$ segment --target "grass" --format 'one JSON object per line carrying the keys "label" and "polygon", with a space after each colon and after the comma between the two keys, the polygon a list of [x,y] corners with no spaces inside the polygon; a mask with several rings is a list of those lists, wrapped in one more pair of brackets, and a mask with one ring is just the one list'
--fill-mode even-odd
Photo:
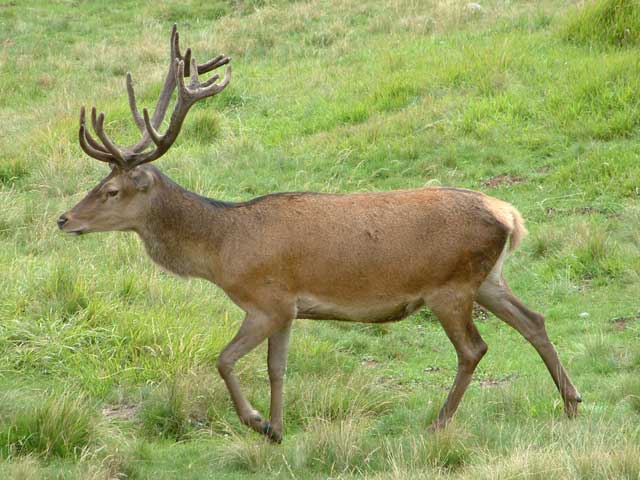
{"label": "grass", "polygon": [[[640,358],[640,162],[640,74],[637,1],[610,0],[582,2],[486,0],[477,12],[456,1],[255,0],[251,1],[118,2],[106,9],[101,2],[0,1],[0,365],[0,477],[5,478],[282,478],[640,478]],[[479,189],[517,205],[531,233],[505,267],[511,287],[532,307],[545,313],[550,336],[584,398],[581,417],[569,422],[543,363],[524,340],[494,317],[476,319],[488,348],[452,426],[434,435],[427,431],[455,375],[456,359],[447,337],[429,312],[420,312],[404,322],[379,326],[300,321],[294,327],[286,388],[285,443],[271,446],[241,425],[214,367],[217,355],[234,334],[242,315],[212,284],[167,276],[148,260],[135,236],[115,233],[68,238],[56,232],[55,219],[107,173],[105,166],[84,156],[76,141],[79,106],[94,103],[107,113],[107,129],[122,143],[137,138],[126,100],[123,75],[131,70],[142,107],[152,105],[165,73],[168,34],[174,21],[200,61],[223,51],[233,57],[234,78],[222,95],[192,110],[177,144],[157,165],[184,187],[212,197],[235,201],[275,191],[308,190],[335,192],[382,190],[444,184]],[[264,345],[239,363],[239,376],[250,400],[263,413],[269,410]]]}
{"label": "grass", "polygon": [[631,0],[603,0],[591,2],[588,6],[580,8],[569,18],[565,26],[564,34],[567,39],[580,43],[595,44],[606,44],[620,46],[632,45],[636,46],[640,44],[640,13],[635,3]]}
{"label": "grass", "polygon": [[[82,397],[73,398],[69,395],[49,395],[35,404],[21,407],[16,411],[5,415],[3,419],[2,444],[0,448],[5,456],[28,454],[37,454],[47,457],[75,458],[79,457],[84,449],[91,446],[95,439],[95,429],[94,425],[96,416],[86,405]],[[9,404],[11,400],[5,397],[3,405]]]}

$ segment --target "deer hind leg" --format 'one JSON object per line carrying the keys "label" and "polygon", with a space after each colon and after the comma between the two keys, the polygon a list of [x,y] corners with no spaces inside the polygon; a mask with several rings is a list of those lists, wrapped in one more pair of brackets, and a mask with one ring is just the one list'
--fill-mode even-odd
{"label": "deer hind leg", "polygon": [[255,348],[265,340],[290,322],[290,318],[282,322],[279,317],[256,312],[248,313],[237,334],[221,353],[217,362],[217,368],[226,385],[240,420],[254,430],[266,436],[275,443],[281,441],[281,434],[276,432],[268,421],[264,420],[258,411],[254,409],[242,393],[238,379],[234,371],[234,366],[239,359]]}
{"label": "deer hind leg", "polygon": [[559,392],[564,402],[566,414],[570,417],[574,417],[578,410],[578,404],[582,401],[580,395],[571,381],[559,358],[555,348],[548,338],[544,323],[544,318],[541,314],[531,311],[511,292],[498,269],[490,274],[478,290],[476,301],[519,332],[530,342],[539,354],[548,369]]}
{"label": "deer hind leg", "polygon": [[437,418],[431,426],[431,430],[436,430],[442,428],[450,421],[458,406],[472,378],[473,372],[487,350],[487,346],[481,337],[472,320],[473,293],[464,289],[452,289],[439,292],[436,298],[430,298],[425,301],[437,317],[455,348],[458,359],[457,373],[453,385],[443,406]]}

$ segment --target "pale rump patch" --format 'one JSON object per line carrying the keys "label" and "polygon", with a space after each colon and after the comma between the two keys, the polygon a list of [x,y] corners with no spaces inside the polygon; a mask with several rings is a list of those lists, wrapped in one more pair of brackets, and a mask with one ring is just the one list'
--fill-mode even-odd
{"label": "pale rump patch", "polygon": [[510,204],[492,197],[483,196],[483,200],[486,207],[495,215],[496,219],[508,229],[510,235],[509,250],[512,251],[519,245],[522,240],[528,233],[524,225],[524,221],[519,211]]}
{"label": "pale rump patch", "polygon": [[492,286],[500,287],[503,285],[502,272],[503,266],[506,259],[508,255],[510,248],[506,243],[498,259],[482,284],[480,288],[489,288]]}

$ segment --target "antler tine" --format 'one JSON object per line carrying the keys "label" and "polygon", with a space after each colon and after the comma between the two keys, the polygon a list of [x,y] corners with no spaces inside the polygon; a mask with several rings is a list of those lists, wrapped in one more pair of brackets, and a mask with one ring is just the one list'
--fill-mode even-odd
{"label": "antler tine", "polygon": [[113,162],[114,160],[112,156],[106,152],[101,150],[101,147],[92,139],[87,130],[85,118],[85,107],[82,105],[80,112],[79,142],[83,151],[93,158],[105,162]]}
{"label": "antler tine", "polygon": [[[191,98],[190,103],[192,103],[196,100],[207,97],[220,92],[225,88],[230,81],[231,77],[231,66],[227,67],[223,81],[218,84],[214,83],[221,77],[217,73],[203,83],[200,83],[196,74],[192,70],[190,87],[187,87],[184,82],[182,72],[185,67],[184,63],[180,61],[176,69],[176,78],[178,82],[179,91],[182,95],[186,95]],[[195,59],[192,59],[192,67],[195,67]]]}
{"label": "antler tine", "polygon": [[84,105],[81,109],[80,120],[80,126],[84,126],[84,134],[86,142],[94,149],[104,153],[108,155],[107,149],[103,146],[92,137],[88,128],[86,128],[85,117],[85,110]]}
{"label": "antler tine", "polygon": [[150,136],[153,142],[158,146],[160,146],[164,136],[160,136],[160,135],[152,125],[150,121],[148,110],[144,107],[143,112],[144,122],[146,129]]}
{"label": "antler tine", "polygon": [[171,37],[170,42],[170,51],[171,61],[176,58],[180,56],[179,47],[179,36],[177,30],[177,24],[174,23],[172,27]]}
{"label": "antler tine", "polygon": [[114,162],[114,158],[109,154],[95,149],[88,144],[86,140],[86,126],[81,126],[79,129],[79,142],[82,149],[90,156],[95,159],[109,163]]}
{"label": "antler tine", "polygon": [[185,85],[184,78],[184,61],[176,59],[175,65],[176,67],[175,77],[178,85],[178,92],[179,98],[184,97],[189,95],[189,91]]}
{"label": "antler tine", "polygon": [[[153,115],[151,119],[151,124],[156,128],[161,124],[164,118],[176,84],[175,79],[175,61],[182,58],[179,43],[179,34],[175,23],[172,28],[170,43],[170,56],[169,69],[166,75],[165,80],[156,104]],[[143,129],[143,138],[134,145],[130,147],[131,152],[138,154],[147,148],[152,141],[146,129]],[[188,48],[185,54],[191,57],[191,52]],[[141,124],[144,126],[144,120],[140,117]]]}
{"label": "antler tine", "polygon": [[223,54],[220,54],[214,58],[202,64],[198,65],[198,73],[201,74],[206,73],[230,62],[231,58]]}
{"label": "antler tine", "polygon": [[[187,48],[184,57],[180,57],[184,62],[185,66],[184,75],[185,77],[191,75],[191,71],[190,68],[191,64],[192,52],[190,48]],[[196,72],[197,74],[197,69]]]}
{"label": "antler tine", "polygon": [[140,131],[144,134],[145,130],[144,122],[137,108],[131,73],[127,71],[126,80],[126,84],[128,97],[129,101],[129,105],[135,122]]}
{"label": "antler tine", "polygon": [[220,77],[220,75],[218,74],[216,74],[214,75],[204,82],[200,84],[201,89],[202,88],[205,88],[216,82]]}
{"label": "antler tine", "polygon": [[[198,77],[198,70],[195,58],[191,58],[190,67],[190,76],[191,82],[190,87],[194,87],[200,84]],[[186,62],[185,64],[185,69],[186,67]],[[185,73],[186,75],[186,70]]]}
{"label": "antler tine", "polygon": [[[212,92],[213,93],[217,93],[223,90],[227,86],[231,79],[232,68],[229,65],[225,71],[225,75],[223,79],[218,85],[214,83],[219,79],[219,75],[217,74],[213,76],[209,79],[201,84],[201,89],[209,91],[210,87]],[[213,88],[214,84],[216,86]]]}
{"label": "antler tine", "polygon": [[211,80],[215,77],[220,77],[217,75],[213,77],[206,82],[201,85],[202,98],[219,93],[228,85],[231,79],[231,73],[232,71],[231,66],[228,66],[225,72],[225,75],[221,83],[216,84]]}
{"label": "antler tine", "polygon": [[105,147],[95,140],[91,134],[88,128],[85,128],[85,133],[86,139],[89,144],[93,148],[100,151],[108,154],[108,152]]}
{"label": "antler tine", "polygon": [[122,151],[113,143],[104,130],[104,124],[105,116],[102,112],[96,117],[96,110],[94,106],[92,109],[92,122],[93,128],[107,150],[113,157],[113,159],[123,166],[126,164]]}

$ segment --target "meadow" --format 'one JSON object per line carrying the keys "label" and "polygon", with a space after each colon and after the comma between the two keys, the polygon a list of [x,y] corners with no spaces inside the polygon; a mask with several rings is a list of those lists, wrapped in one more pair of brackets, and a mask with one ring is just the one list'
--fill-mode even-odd
{"label": "meadow", "polygon": [[[483,0],[479,10],[455,0],[192,0],[174,1],[0,0],[0,479],[180,479],[308,478],[640,479],[640,6],[633,0]],[[132,72],[141,106],[153,106],[167,67],[169,33],[174,22],[200,62],[223,52],[233,57],[233,81],[221,95],[193,107],[177,143],[156,165],[185,188],[221,200],[243,200],[275,191],[353,192],[446,185],[476,189],[513,203],[524,215],[530,234],[504,268],[511,287],[528,305],[546,315],[548,332],[583,399],[579,418],[567,420],[552,380],[534,349],[508,325],[478,309],[475,322],[489,347],[451,425],[436,434],[427,431],[455,378],[456,353],[435,318],[426,310],[396,324],[374,325],[298,321],[294,324],[285,397],[285,440],[274,446],[239,424],[214,359],[238,329],[243,314],[213,284],[170,276],[151,263],[134,234],[112,233],[70,237],[59,232],[54,221],[109,172],[107,166],[85,156],[77,142],[79,106],[94,104],[107,113],[108,131],[122,143],[138,138],[126,101],[125,73]],[[269,407],[264,345],[238,363],[239,376],[251,402],[264,413]]]}

